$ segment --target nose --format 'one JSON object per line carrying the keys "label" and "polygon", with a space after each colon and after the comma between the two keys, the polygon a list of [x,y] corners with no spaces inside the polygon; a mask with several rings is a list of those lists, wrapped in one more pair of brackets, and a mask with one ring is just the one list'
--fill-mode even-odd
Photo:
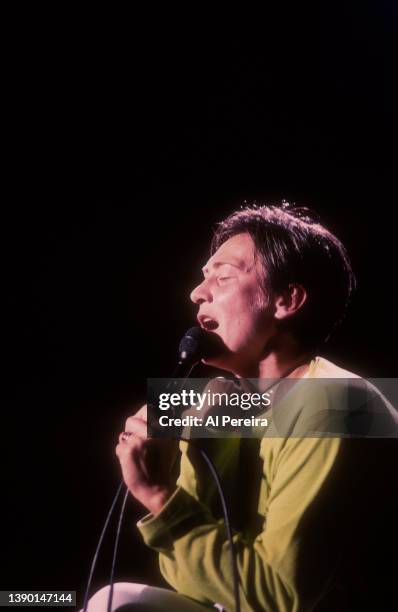
{"label": "nose", "polygon": [[204,302],[212,302],[212,297],[208,283],[206,278],[190,293],[190,298],[192,302],[198,305],[202,304]]}

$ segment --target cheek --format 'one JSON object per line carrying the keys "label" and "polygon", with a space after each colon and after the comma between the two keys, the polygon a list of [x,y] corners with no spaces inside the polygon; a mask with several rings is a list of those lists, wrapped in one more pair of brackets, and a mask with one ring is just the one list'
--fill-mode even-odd
{"label": "cheek", "polygon": [[222,311],[222,315],[220,332],[226,334],[229,339],[242,343],[246,340],[249,341],[257,332],[264,313],[264,307],[260,305],[257,294],[253,294],[253,292],[248,291],[237,294],[230,300],[225,302]]}
{"label": "cheek", "polygon": [[220,317],[225,325],[237,324],[249,314],[249,305],[246,295],[239,292],[231,292],[231,294],[223,296],[223,299],[219,301]]}

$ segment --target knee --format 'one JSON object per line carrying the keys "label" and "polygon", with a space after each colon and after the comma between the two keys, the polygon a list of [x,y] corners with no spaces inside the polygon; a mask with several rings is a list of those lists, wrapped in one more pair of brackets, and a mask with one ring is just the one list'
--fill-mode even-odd
{"label": "knee", "polygon": [[[121,607],[130,604],[138,603],[141,594],[146,585],[134,583],[114,583],[113,587],[112,606],[111,608],[112,612],[116,612]],[[110,585],[107,585],[95,593],[89,600],[87,608],[87,612],[107,612],[108,606],[108,601],[110,593]],[[84,612],[82,608],[80,612]]]}

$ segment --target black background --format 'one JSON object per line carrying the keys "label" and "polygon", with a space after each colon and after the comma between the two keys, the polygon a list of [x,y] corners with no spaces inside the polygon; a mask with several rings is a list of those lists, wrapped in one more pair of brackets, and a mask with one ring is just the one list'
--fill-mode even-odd
{"label": "black background", "polygon": [[[4,323],[4,357],[6,362],[3,411],[4,486],[2,551],[4,556],[3,589],[77,589],[80,605],[93,552],[120,477],[114,447],[126,417],[144,401],[146,377],[170,375],[179,338],[194,321],[194,309],[187,296],[199,278],[215,223],[243,203],[281,202],[281,198],[314,208],[348,247],[358,279],[358,290],[347,319],[322,354],[365,376],[392,377],[396,375],[396,205],[394,124],[396,104],[394,84],[396,17],[390,4],[372,2],[307,8],[264,17],[254,30],[243,22],[233,29],[227,19],[219,25],[205,19],[194,33],[191,19],[177,34],[161,27],[161,19],[141,25],[145,35],[138,41],[139,20],[130,33],[118,37],[117,23],[108,29],[80,34],[81,53],[71,56],[71,42],[56,49],[37,42],[34,55],[26,53],[20,63],[22,77],[31,95],[27,113],[17,112],[23,163],[17,177],[29,194],[3,212],[3,232],[6,245],[4,288],[9,311]],[[130,499],[121,542],[116,579],[160,583],[155,556],[144,547],[133,525],[146,511]],[[97,588],[109,581],[111,540],[107,541],[94,583]]]}

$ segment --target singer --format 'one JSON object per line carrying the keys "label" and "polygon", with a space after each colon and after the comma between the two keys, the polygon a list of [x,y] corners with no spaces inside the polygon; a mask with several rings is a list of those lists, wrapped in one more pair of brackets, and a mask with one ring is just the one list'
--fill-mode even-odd
{"label": "singer", "polygon": [[[288,436],[260,439],[207,439],[201,441],[220,474],[231,514],[242,611],[343,612],[372,609],[393,610],[396,575],[391,559],[397,554],[397,413],[381,393],[374,396],[388,434],[381,437],[306,436],[295,435],[302,416],[296,405]],[[212,241],[211,256],[202,269],[203,279],[190,295],[198,308],[197,321],[203,329],[221,339],[220,350],[203,362],[233,374],[243,384],[246,379],[337,379],[358,380],[358,376],[321,357],[322,347],[346,313],[356,281],[344,246],[309,210],[283,205],[250,207],[237,211],[220,223]],[[211,476],[194,446],[190,442],[147,438],[145,406],[128,419],[115,449],[126,486],[148,512],[137,525],[145,543],[158,554],[161,571],[171,590],[128,583],[115,583],[112,609],[192,611],[219,608],[232,612],[235,605],[227,533]],[[92,597],[88,610],[106,610],[108,591],[107,586]],[[323,414],[331,414],[334,399],[326,394],[312,398],[314,403],[322,401]],[[172,465],[180,466],[178,478],[173,475]],[[235,383],[225,379],[226,389]]]}

